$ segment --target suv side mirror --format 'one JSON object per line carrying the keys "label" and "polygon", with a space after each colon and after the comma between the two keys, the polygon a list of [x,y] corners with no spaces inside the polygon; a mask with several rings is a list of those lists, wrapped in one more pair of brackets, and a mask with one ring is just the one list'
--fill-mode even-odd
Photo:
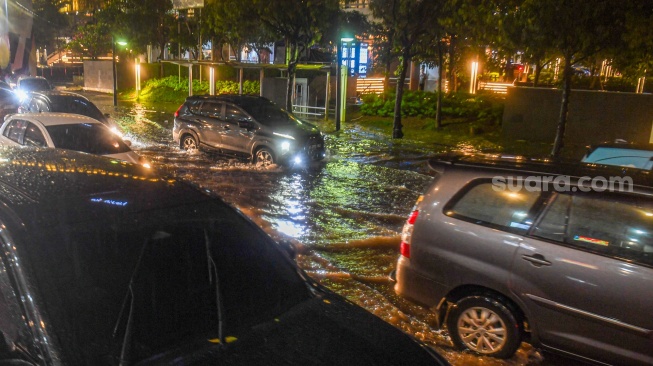
{"label": "suv side mirror", "polygon": [[244,128],[248,130],[254,129],[255,127],[254,123],[252,121],[246,120],[240,120],[242,121],[238,121],[238,125],[240,128]]}

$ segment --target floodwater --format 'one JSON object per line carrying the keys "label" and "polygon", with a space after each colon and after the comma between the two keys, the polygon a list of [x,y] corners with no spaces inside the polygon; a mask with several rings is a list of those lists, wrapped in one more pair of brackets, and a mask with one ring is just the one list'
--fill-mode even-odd
{"label": "floodwater", "polygon": [[401,140],[390,140],[361,130],[346,122],[340,132],[333,132],[333,126],[321,125],[322,130],[327,132],[328,155],[324,161],[306,167],[258,169],[247,162],[203,153],[187,153],[172,145],[171,132],[175,105],[163,111],[148,110],[138,105],[121,105],[118,109],[111,107],[111,96],[89,95],[103,111],[110,113],[127,132],[127,139],[132,140],[132,148],[153,162],[156,167],[170,171],[217,194],[247,215],[276,239],[289,239],[300,249],[297,261],[306,272],[324,285],[399,328],[432,346],[455,365],[576,365],[572,361],[544,356],[525,343],[512,359],[498,360],[455,351],[451,346],[446,332],[434,329],[434,316],[428,310],[396,296],[388,275],[394,268],[398,255],[401,229],[417,198],[433,179],[426,164],[430,155],[448,149],[471,149],[467,146],[450,147],[432,146]]}

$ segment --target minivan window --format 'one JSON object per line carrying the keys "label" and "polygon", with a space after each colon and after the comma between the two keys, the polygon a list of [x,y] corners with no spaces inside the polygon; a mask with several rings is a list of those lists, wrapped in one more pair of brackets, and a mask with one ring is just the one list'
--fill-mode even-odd
{"label": "minivan window", "polygon": [[463,190],[462,196],[458,196],[453,203],[448,204],[445,210],[447,215],[476,222],[482,225],[491,226],[514,232],[527,232],[532,224],[532,209],[542,192],[523,189],[518,191],[500,190],[490,182],[482,182],[480,183],[473,183]]}
{"label": "minivan window", "polygon": [[559,194],[547,211],[534,230],[533,235],[562,242],[570,245],[603,254],[634,261],[653,266],[653,202],[622,195],[606,194]]}

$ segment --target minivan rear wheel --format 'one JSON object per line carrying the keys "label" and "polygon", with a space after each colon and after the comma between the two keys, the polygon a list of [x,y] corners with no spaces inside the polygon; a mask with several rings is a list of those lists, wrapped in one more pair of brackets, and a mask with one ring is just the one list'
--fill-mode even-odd
{"label": "minivan rear wheel", "polygon": [[195,137],[189,134],[183,135],[180,141],[180,147],[182,150],[189,151],[193,151],[197,149],[198,147],[198,143]]}
{"label": "minivan rear wheel", "polygon": [[254,164],[258,167],[266,167],[275,163],[275,160],[274,155],[270,149],[266,148],[261,148],[256,151],[256,152],[254,156]]}
{"label": "minivan rear wheel", "polygon": [[521,345],[523,330],[523,323],[518,321],[519,317],[507,306],[501,301],[495,298],[486,296],[470,296],[461,299],[453,306],[447,318],[447,326],[454,346],[461,350],[468,349],[480,355],[503,358],[511,357]]}

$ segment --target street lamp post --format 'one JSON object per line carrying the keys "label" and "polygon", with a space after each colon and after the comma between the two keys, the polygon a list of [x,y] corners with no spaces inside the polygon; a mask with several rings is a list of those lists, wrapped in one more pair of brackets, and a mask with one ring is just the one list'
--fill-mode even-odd
{"label": "street lamp post", "polygon": [[126,42],[121,41],[117,41],[115,40],[113,34],[112,36],[112,62],[113,84],[113,103],[114,107],[117,106],[117,76],[116,53],[116,42],[120,45],[126,45]]}
{"label": "street lamp post", "polygon": [[337,57],[336,80],[336,100],[335,123],[335,130],[339,132],[341,125],[341,111],[343,102],[342,101],[342,93],[347,93],[343,88],[343,84],[342,79],[343,77],[341,73],[343,58],[343,42],[350,42],[354,39],[350,37],[343,37],[338,41]]}
{"label": "street lamp post", "polygon": [[116,60],[115,54],[116,52],[115,41],[113,35],[112,38],[112,66],[113,88],[113,107],[117,106],[117,79]]}

